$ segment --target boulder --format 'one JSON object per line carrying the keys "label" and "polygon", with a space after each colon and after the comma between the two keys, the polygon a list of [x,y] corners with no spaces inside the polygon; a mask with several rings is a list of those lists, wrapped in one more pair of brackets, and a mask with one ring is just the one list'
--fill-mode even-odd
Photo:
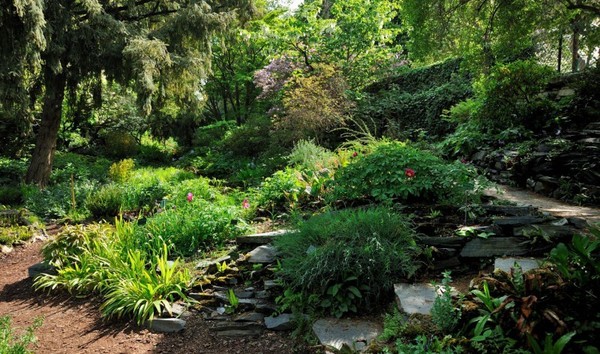
{"label": "boulder", "polygon": [[313,331],[322,345],[335,348],[340,351],[344,346],[353,351],[364,351],[373,340],[381,333],[382,329],[381,324],[371,321],[355,319],[338,319],[327,318],[317,320],[313,325]]}

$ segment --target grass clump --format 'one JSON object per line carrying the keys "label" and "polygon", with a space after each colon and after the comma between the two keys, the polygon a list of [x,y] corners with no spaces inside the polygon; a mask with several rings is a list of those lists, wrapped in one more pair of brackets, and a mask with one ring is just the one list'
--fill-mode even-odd
{"label": "grass clump", "polygon": [[39,317],[35,319],[32,325],[26,328],[25,332],[16,338],[12,324],[12,319],[8,316],[0,316],[0,353],[5,354],[27,354],[34,353],[29,347],[36,342],[35,330],[41,326],[43,322],[43,318]]}
{"label": "grass clump", "polygon": [[315,216],[300,225],[298,233],[289,234],[276,241],[283,257],[279,274],[289,291],[280,301],[287,307],[302,307],[298,302],[305,301],[314,310],[339,316],[349,312],[355,312],[360,308],[372,309],[382,303],[391,293],[394,281],[412,276],[418,267],[414,259],[419,252],[414,240],[414,232],[404,217],[387,208],[378,207],[369,209],[345,210],[331,212]]}

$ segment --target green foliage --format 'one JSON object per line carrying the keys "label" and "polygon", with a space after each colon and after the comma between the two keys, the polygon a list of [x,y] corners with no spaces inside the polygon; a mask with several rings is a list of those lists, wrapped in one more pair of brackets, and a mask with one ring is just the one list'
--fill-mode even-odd
{"label": "green foliage", "polygon": [[0,244],[9,245],[20,242],[28,240],[33,236],[34,232],[34,228],[30,226],[14,225],[16,226],[4,226],[0,224]]}
{"label": "green foliage", "polygon": [[34,332],[43,324],[43,317],[37,317],[31,326],[27,327],[24,333],[17,337],[16,337],[11,324],[11,317],[5,315],[0,317],[0,353],[5,354],[34,354],[33,350],[28,348],[37,341]]}
{"label": "green foliage", "polygon": [[132,159],[125,159],[118,162],[112,164],[109,169],[108,175],[111,180],[118,183],[126,182],[132,175],[135,163]]}
{"label": "green foliage", "polygon": [[562,276],[572,282],[579,287],[585,288],[598,283],[600,279],[600,257],[598,257],[598,250],[600,246],[600,226],[590,228],[593,236],[581,235],[577,235],[573,236],[572,243],[568,246],[563,243],[558,244],[550,253],[549,259],[556,267]]}
{"label": "green foliage", "polygon": [[337,171],[334,180],[331,185],[332,191],[332,199],[353,200],[364,198],[372,199],[379,202],[393,201],[408,202],[424,202],[457,204],[476,199],[480,182],[476,172],[473,168],[459,162],[448,163],[426,151],[416,149],[400,142],[381,142],[376,145],[371,153],[363,156],[358,155],[353,162]]}
{"label": "green foliage", "polygon": [[417,268],[414,260],[418,250],[413,239],[413,232],[404,218],[390,210],[381,208],[362,210],[342,210],[314,216],[307,221],[299,225],[299,232],[286,235],[276,241],[276,245],[282,254],[281,269],[278,274],[292,293],[303,294],[298,299],[313,306],[311,310],[320,311],[340,316],[347,312],[355,311],[361,308],[373,308],[379,306],[392,287],[395,280],[413,275]]}
{"label": "green foliage", "polygon": [[51,178],[51,183],[59,184],[67,182],[70,182],[72,176],[78,181],[84,182],[87,180],[91,181],[96,180],[104,182],[107,178],[107,172],[111,163],[108,159],[101,157],[97,157],[65,152],[57,152],[55,158],[53,165],[53,172]]}
{"label": "green foliage", "polygon": [[527,337],[534,354],[560,354],[568,343],[577,332],[570,332],[562,336],[555,342],[553,343],[552,334],[548,333],[545,338],[543,346],[543,348],[529,333]]}
{"label": "green foliage", "polygon": [[152,138],[149,134],[142,135],[138,156],[142,162],[151,164],[156,163],[168,164],[174,159],[178,152],[179,147],[176,141],[172,138],[165,139],[161,141],[158,141]]}
{"label": "green foliage", "polygon": [[290,211],[296,208],[299,202],[307,196],[306,185],[303,181],[301,173],[295,169],[287,167],[286,169],[275,172],[272,176],[266,178],[257,189],[258,196],[257,201],[258,207],[272,214],[278,211]]}
{"label": "green foliage", "polygon": [[287,159],[290,165],[302,171],[318,172],[324,169],[327,169],[331,171],[335,170],[339,164],[339,159],[337,155],[329,150],[317,144],[313,141],[307,140],[300,140],[295,145],[291,152],[288,156]]}
{"label": "green foliage", "polygon": [[437,293],[436,298],[432,307],[431,312],[432,319],[443,334],[450,334],[457,326],[460,320],[461,314],[460,309],[455,306],[452,297],[452,288],[450,284],[452,280],[449,271],[443,273],[443,278],[440,286],[436,287]]}
{"label": "green foliage", "polygon": [[200,147],[209,148],[213,147],[219,143],[226,135],[230,130],[234,129],[236,125],[234,121],[218,121],[218,122],[197,128],[194,134],[193,143],[194,147]]}
{"label": "green foliage", "polygon": [[111,183],[104,185],[90,194],[86,200],[86,208],[96,217],[110,217],[118,215],[122,210],[122,208],[125,191],[121,185]]}
{"label": "green foliage", "polygon": [[104,136],[106,153],[113,157],[120,158],[124,158],[133,156],[137,154],[139,150],[139,146],[138,142],[130,133],[123,131],[111,131],[106,133],[105,138]]}
{"label": "green foliage", "polygon": [[100,309],[105,318],[120,318],[131,315],[138,325],[153,320],[154,316],[162,313],[163,309],[171,314],[171,303],[178,299],[186,299],[185,290],[190,283],[191,277],[187,269],[179,269],[179,265],[177,260],[170,264],[167,258],[167,247],[164,243],[161,254],[157,256],[150,270],[146,268],[145,260],[139,250],[129,250],[128,261],[122,265],[127,268],[127,273],[134,275],[130,277],[117,277],[111,280],[107,287],[105,296],[106,300],[102,305]]}
{"label": "green foliage", "polygon": [[516,126],[524,126],[531,129],[538,129],[543,127],[553,118],[554,108],[552,102],[540,94],[545,88],[555,72],[550,68],[539,64],[532,60],[519,60],[506,64],[498,64],[492,68],[491,72],[474,84],[475,92],[475,99],[481,102],[472,106],[474,110],[473,116],[484,126],[500,129]]}
{"label": "green foliage", "polygon": [[[35,186],[29,185],[22,188],[25,209],[26,208],[41,217],[52,218],[64,218],[68,216],[72,210],[73,205],[72,200],[72,187],[70,182],[61,182],[42,190]],[[84,179],[80,181],[75,182],[74,188],[75,198],[75,204],[82,207],[90,194],[98,188],[97,182]]]}
{"label": "green foliage", "polygon": [[104,299],[101,310],[104,317],[132,317],[140,324],[153,319],[155,315],[164,311],[171,312],[171,302],[181,298],[185,299],[184,289],[189,285],[191,278],[188,271],[180,268],[177,261],[170,263],[168,259],[167,245],[158,238],[153,243],[146,234],[137,232],[135,226],[117,219],[115,228],[100,224],[68,227],[43,249],[45,261],[57,268],[57,275],[43,274],[36,278],[34,285],[37,289],[52,290],[62,288],[79,295],[88,295],[92,293],[100,293]]}
{"label": "green foliage", "polygon": [[426,354],[430,353],[447,354],[456,354],[465,352],[461,346],[456,346],[448,345],[445,340],[441,340],[433,335],[429,337],[424,334],[417,336],[412,343],[407,343],[400,339],[396,341],[396,351],[400,354]]}
{"label": "green foliage", "polygon": [[5,205],[16,205],[22,203],[23,199],[23,194],[20,186],[14,185],[2,185],[0,188],[0,204]]}
{"label": "green foliage", "polygon": [[360,119],[376,121],[379,128],[386,136],[394,138],[410,138],[412,132],[423,130],[427,132],[429,138],[439,137],[449,132],[452,127],[441,118],[443,112],[471,95],[472,91],[470,77],[459,72],[460,60],[454,59],[428,67],[409,70],[400,75],[385,79],[371,85],[365,89],[366,93],[359,100],[355,115]]}
{"label": "green foliage", "polygon": [[161,238],[169,245],[174,247],[174,252],[184,256],[194,255],[197,251],[206,250],[213,246],[222,245],[228,240],[244,232],[244,225],[240,223],[240,209],[232,206],[223,206],[195,197],[192,202],[177,206],[159,213],[148,219],[144,229],[155,238]]}
{"label": "green foliage", "polygon": [[335,67],[323,64],[315,65],[314,70],[307,74],[296,73],[289,82],[283,95],[282,103],[284,112],[273,116],[275,130],[279,132],[278,136],[280,141],[286,145],[304,139],[315,139],[321,143],[331,139],[326,133],[345,124],[346,117],[351,107],[351,102],[345,98],[346,83]]}

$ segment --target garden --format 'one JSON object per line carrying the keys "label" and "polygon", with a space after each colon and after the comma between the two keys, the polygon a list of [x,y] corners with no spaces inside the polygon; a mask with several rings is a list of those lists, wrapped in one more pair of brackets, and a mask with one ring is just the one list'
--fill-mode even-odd
{"label": "garden", "polygon": [[[285,352],[460,353],[599,353],[600,318],[596,309],[600,271],[600,130],[598,6],[584,1],[560,1],[556,4],[434,1],[431,6],[413,0],[308,0],[294,6],[284,1],[80,1],[11,1],[0,13],[0,39],[13,49],[1,52],[0,77],[0,273],[5,278],[0,291],[0,353],[46,353],[61,347],[45,346],[50,317],[24,321],[11,308],[32,300],[42,307],[59,302],[95,313],[104,328],[130,328],[135,333],[176,332],[144,341],[176,339],[175,344],[139,351],[173,353],[200,350]],[[564,202],[587,206],[596,217],[565,217],[489,196],[498,184],[534,191]],[[376,336],[361,335],[345,345],[329,345],[315,329],[323,320],[377,323]],[[411,313],[398,289],[422,284],[432,291],[431,307],[424,313]],[[31,250],[38,262],[26,278],[18,280],[10,272],[29,260],[21,256]],[[503,256],[536,257],[536,267],[526,267],[518,258],[503,271],[497,264]],[[100,350],[86,343],[79,350]]]}

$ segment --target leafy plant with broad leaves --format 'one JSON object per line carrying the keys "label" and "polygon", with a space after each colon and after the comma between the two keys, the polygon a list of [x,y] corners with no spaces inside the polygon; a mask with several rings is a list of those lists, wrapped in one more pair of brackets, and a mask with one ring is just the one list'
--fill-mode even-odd
{"label": "leafy plant with broad leaves", "polygon": [[477,199],[479,190],[483,183],[473,168],[459,162],[448,163],[429,152],[417,149],[400,142],[379,142],[370,154],[362,156],[358,154],[353,162],[337,171],[331,184],[331,200],[354,200],[366,198],[380,202],[392,201],[409,202],[420,202],[461,203]]}

